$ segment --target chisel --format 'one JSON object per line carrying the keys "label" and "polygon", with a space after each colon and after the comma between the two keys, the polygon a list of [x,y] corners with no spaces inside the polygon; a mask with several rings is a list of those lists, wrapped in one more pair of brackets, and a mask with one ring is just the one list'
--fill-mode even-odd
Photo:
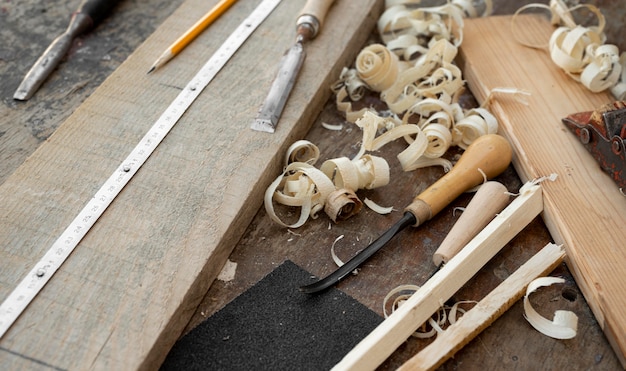
{"label": "chisel", "polygon": [[305,58],[304,43],[313,39],[317,36],[327,13],[334,0],[307,0],[304,8],[297,19],[296,24],[296,42],[285,54],[282,58],[279,67],[278,73],[263,104],[260,109],[256,119],[252,123],[251,128],[258,131],[274,133],[276,126]]}
{"label": "chisel", "polygon": [[409,225],[418,226],[429,220],[462,193],[482,183],[485,177],[492,178],[500,174],[509,166],[512,155],[511,147],[507,140],[497,134],[490,134],[479,137],[471,144],[449,172],[415,198],[411,204],[406,207],[403,217],[377,239],[330,275],[312,284],[300,287],[301,292],[312,293],[321,291],[334,285],[347,276],[387,243],[399,232]]}
{"label": "chisel", "polygon": [[56,67],[71,47],[73,40],[79,35],[91,29],[104,19],[119,0],[84,0],[72,15],[68,26],[64,33],[63,33],[55,39],[36,62],[27,74],[14,94],[13,98],[17,100],[29,100],[37,90]]}

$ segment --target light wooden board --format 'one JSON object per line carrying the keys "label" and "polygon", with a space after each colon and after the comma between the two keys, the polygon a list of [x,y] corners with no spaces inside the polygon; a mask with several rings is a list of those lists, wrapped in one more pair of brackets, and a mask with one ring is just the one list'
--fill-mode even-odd
{"label": "light wooden board", "polygon": [[[42,366],[63,369],[155,369],[163,360],[263,201],[262,193],[280,170],[284,151],[295,140],[304,136],[331,93],[329,87],[344,66],[351,62],[369,34],[382,8],[382,0],[360,2],[338,1],[331,10],[319,37],[306,46],[307,58],[276,134],[259,133],[248,129],[273,80],[280,57],[294,42],[294,20],[305,0],[283,1],[204,91],[59,270],[0,342],[0,364],[2,369],[34,369]],[[210,56],[260,1],[239,1],[179,56],[149,76],[145,72],[164,49],[218,1],[188,0],[94,92],[42,146],[0,186],[0,300],[4,299],[56,239]]]}
{"label": "light wooden board", "polygon": [[[551,61],[547,50],[526,48],[515,42],[511,34],[510,16],[470,20],[466,21],[459,62],[470,89],[481,103],[485,100],[491,89],[498,87],[513,87],[529,91],[528,105],[521,104],[510,97],[502,96],[490,106],[492,112],[498,117],[501,131],[510,141],[514,148],[514,166],[523,181],[555,173],[559,174],[557,181],[544,183],[544,208],[543,218],[557,244],[564,244],[567,254],[566,261],[593,312],[621,361],[626,366],[626,276],[624,268],[626,261],[626,200],[612,180],[600,170],[599,166],[578,141],[561,123],[561,118],[571,113],[595,109],[615,99],[607,93],[593,94],[570,78]],[[519,24],[525,35],[534,40],[548,40],[553,30],[546,20],[528,15]]]}

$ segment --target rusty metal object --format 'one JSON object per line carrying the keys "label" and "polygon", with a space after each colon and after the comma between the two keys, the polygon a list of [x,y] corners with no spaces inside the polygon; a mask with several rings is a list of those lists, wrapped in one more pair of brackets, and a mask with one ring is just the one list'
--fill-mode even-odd
{"label": "rusty metal object", "polygon": [[599,163],[601,168],[617,183],[620,188],[626,188],[626,101],[618,101],[605,105],[594,111],[589,111],[571,114],[561,120],[579,139],[584,146]]}

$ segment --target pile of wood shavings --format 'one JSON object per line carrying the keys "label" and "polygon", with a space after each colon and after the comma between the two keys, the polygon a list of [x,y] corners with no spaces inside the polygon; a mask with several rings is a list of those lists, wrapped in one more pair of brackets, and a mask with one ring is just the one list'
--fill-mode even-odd
{"label": "pile of wood shavings", "polygon": [[[315,218],[323,209],[334,222],[349,217],[359,211],[362,204],[356,195],[357,190],[377,188],[389,184],[389,165],[385,159],[366,153],[378,150],[402,137],[409,145],[396,156],[403,170],[408,171],[433,165],[442,166],[447,172],[453,165],[441,156],[453,145],[464,149],[479,136],[498,132],[497,119],[484,107],[464,111],[457,101],[465,88],[460,69],[453,62],[462,39],[463,17],[485,16],[491,13],[491,0],[485,0],[480,10],[474,1],[456,0],[436,7],[418,7],[419,1],[387,1],[385,10],[378,21],[378,30],[384,44],[375,44],[365,47],[357,58],[354,69],[344,68],[339,80],[331,87],[336,95],[337,108],[344,113],[347,121],[362,129],[363,136],[359,153],[351,159],[343,157],[326,161],[319,169],[313,166],[317,158],[293,161],[290,154],[283,172],[265,192],[265,207],[272,220],[285,227],[296,228],[303,225],[309,217]],[[380,93],[380,98],[389,109],[389,114],[381,114],[370,108],[353,111],[352,103],[361,99],[367,91]],[[300,208],[300,216],[295,223],[284,222],[275,212],[274,203]],[[375,207],[386,212],[389,208]]]}
{"label": "pile of wood shavings", "polygon": [[[605,21],[604,16],[598,8],[590,4],[581,4],[568,8],[562,0],[551,0],[549,5],[539,4],[530,4],[520,8],[515,14],[512,21],[512,29],[515,37],[520,44],[534,48],[545,48],[549,50],[552,61],[573,79],[579,82],[589,90],[596,93],[609,89],[618,101],[626,99],[626,51],[620,54],[617,46],[610,44],[605,44],[606,37],[604,33]],[[517,31],[516,24],[516,17],[523,12],[533,8],[546,9],[550,12],[552,25],[558,26],[551,36],[547,45],[535,45],[523,40]],[[597,17],[597,26],[585,26],[575,23],[573,13],[580,9],[587,10]]]}

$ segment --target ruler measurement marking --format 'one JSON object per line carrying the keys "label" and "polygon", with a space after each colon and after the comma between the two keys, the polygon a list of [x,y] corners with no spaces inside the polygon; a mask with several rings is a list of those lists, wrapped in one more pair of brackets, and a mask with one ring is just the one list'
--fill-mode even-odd
{"label": "ruler measurement marking", "polygon": [[212,80],[239,48],[282,0],[263,0],[225,41],[173,101],[126,158],[117,168],[44,255],[2,303],[0,307],[0,340],[30,303],[74,250],[78,244],[165,137],[203,90]]}

